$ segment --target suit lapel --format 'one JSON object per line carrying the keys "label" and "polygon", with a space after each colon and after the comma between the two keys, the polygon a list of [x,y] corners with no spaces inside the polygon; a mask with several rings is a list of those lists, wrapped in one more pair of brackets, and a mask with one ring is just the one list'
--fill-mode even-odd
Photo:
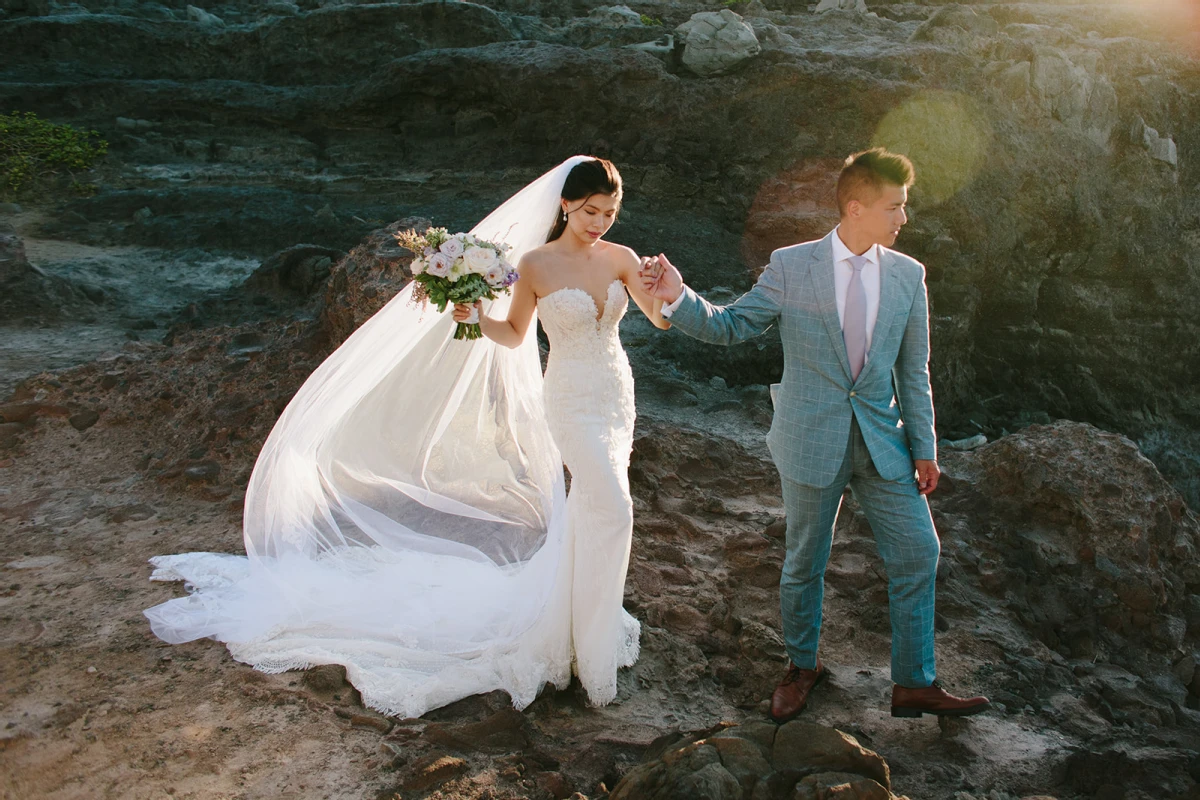
{"label": "suit lapel", "polygon": [[834,350],[848,380],[851,373],[837,308],[832,242],[831,237],[837,234],[831,232],[812,249],[810,265],[810,275],[816,295],[819,308]]}
{"label": "suit lapel", "polygon": [[881,341],[888,331],[897,311],[897,290],[895,270],[893,268],[893,257],[881,247],[880,265],[880,296],[879,309],[865,366],[859,376],[860,382],[880,360],[876,357],[882,346]]}

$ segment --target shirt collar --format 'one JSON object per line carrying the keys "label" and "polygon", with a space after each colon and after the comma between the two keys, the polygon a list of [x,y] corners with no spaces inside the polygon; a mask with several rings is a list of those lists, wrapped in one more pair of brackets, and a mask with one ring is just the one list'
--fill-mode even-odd
{"label": "shirt collar", "polygon": [[[839,231],[840,225],[835,229],[832,243],[834,259],[835,264],[847,260],[855,255],[841,239]],[[877,244],[871,247],[861,255],[866,257],[871,264],[880,265],[879,245]]]}

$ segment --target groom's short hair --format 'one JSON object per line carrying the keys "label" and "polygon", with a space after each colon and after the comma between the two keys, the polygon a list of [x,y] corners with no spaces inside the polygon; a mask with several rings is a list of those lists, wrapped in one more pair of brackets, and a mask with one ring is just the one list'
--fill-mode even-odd
{"label": "groom's short hair", "polygon": [[881,146],[850,155],[845,161],[838,179],[836,192],[839,214],[844,215],[850,201],[855,199],[865,203],[873,200],[879,190],[888,185],[907,187],[912,185],[915,179],[915,171],[912,163],[906,156],[890,152]]}

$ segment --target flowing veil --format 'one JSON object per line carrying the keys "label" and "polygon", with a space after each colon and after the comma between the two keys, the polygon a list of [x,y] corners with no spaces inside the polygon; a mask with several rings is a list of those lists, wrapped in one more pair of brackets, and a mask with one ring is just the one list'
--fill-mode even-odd
{"label": "flowing veil", "polygon": [[[470,694],[504,688],[522,709],[547,682],[565,687],[571,668],[569,571],[559,568],[573,546],[567,534],[563,464],[545,423],[540,362],[535,336],[510,350],[487,340],[455,341],[453,317],[413,303],[411,283],[347,339],[306,381],[277,421],[256,462],[247,490],[244,514],[245,556],[197,552],[153,558],[154,580],[186,580],[190,593],[145,611],[155,635],[173,644],[208,636],[226,643],[233,657],[268,673],[329,663],[343,664],[366,704],[389,713],[412,717]],[[586,156],[575,156],[526,186],[471,230],[482,239],[510,244],[512,262],[544,242],[556,216],[566,175]],[[503,295],[489,308],[492,316],[505,316],[511,299]]]}

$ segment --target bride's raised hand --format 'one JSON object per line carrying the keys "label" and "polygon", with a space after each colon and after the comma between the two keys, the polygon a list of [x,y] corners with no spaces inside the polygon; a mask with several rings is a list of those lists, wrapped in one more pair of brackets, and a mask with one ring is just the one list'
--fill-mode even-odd
{"label": "bride's raised hand", "polygon": [[639,275],[644,289],[648,291],[652,289],[661,274],[661,267],[656,256],[640,256]]}
{"label": "bride's raised hand", "polygon": [[[464,322],[470,317],[472,309],[470,305],[455,303],[453,311],[453,319],[457,322]],[[480,318],[482,318],[482,306],[481,301],[476,301],[474,308],[478,310],[480,314]]]}
{"label": "bride's raised hand", "polygon": [[645,261],[641,274],[645,291],[651,296],[667,304],[674,302],[683,291],[683,280],[681,274],[665,255],[661,253]]}

